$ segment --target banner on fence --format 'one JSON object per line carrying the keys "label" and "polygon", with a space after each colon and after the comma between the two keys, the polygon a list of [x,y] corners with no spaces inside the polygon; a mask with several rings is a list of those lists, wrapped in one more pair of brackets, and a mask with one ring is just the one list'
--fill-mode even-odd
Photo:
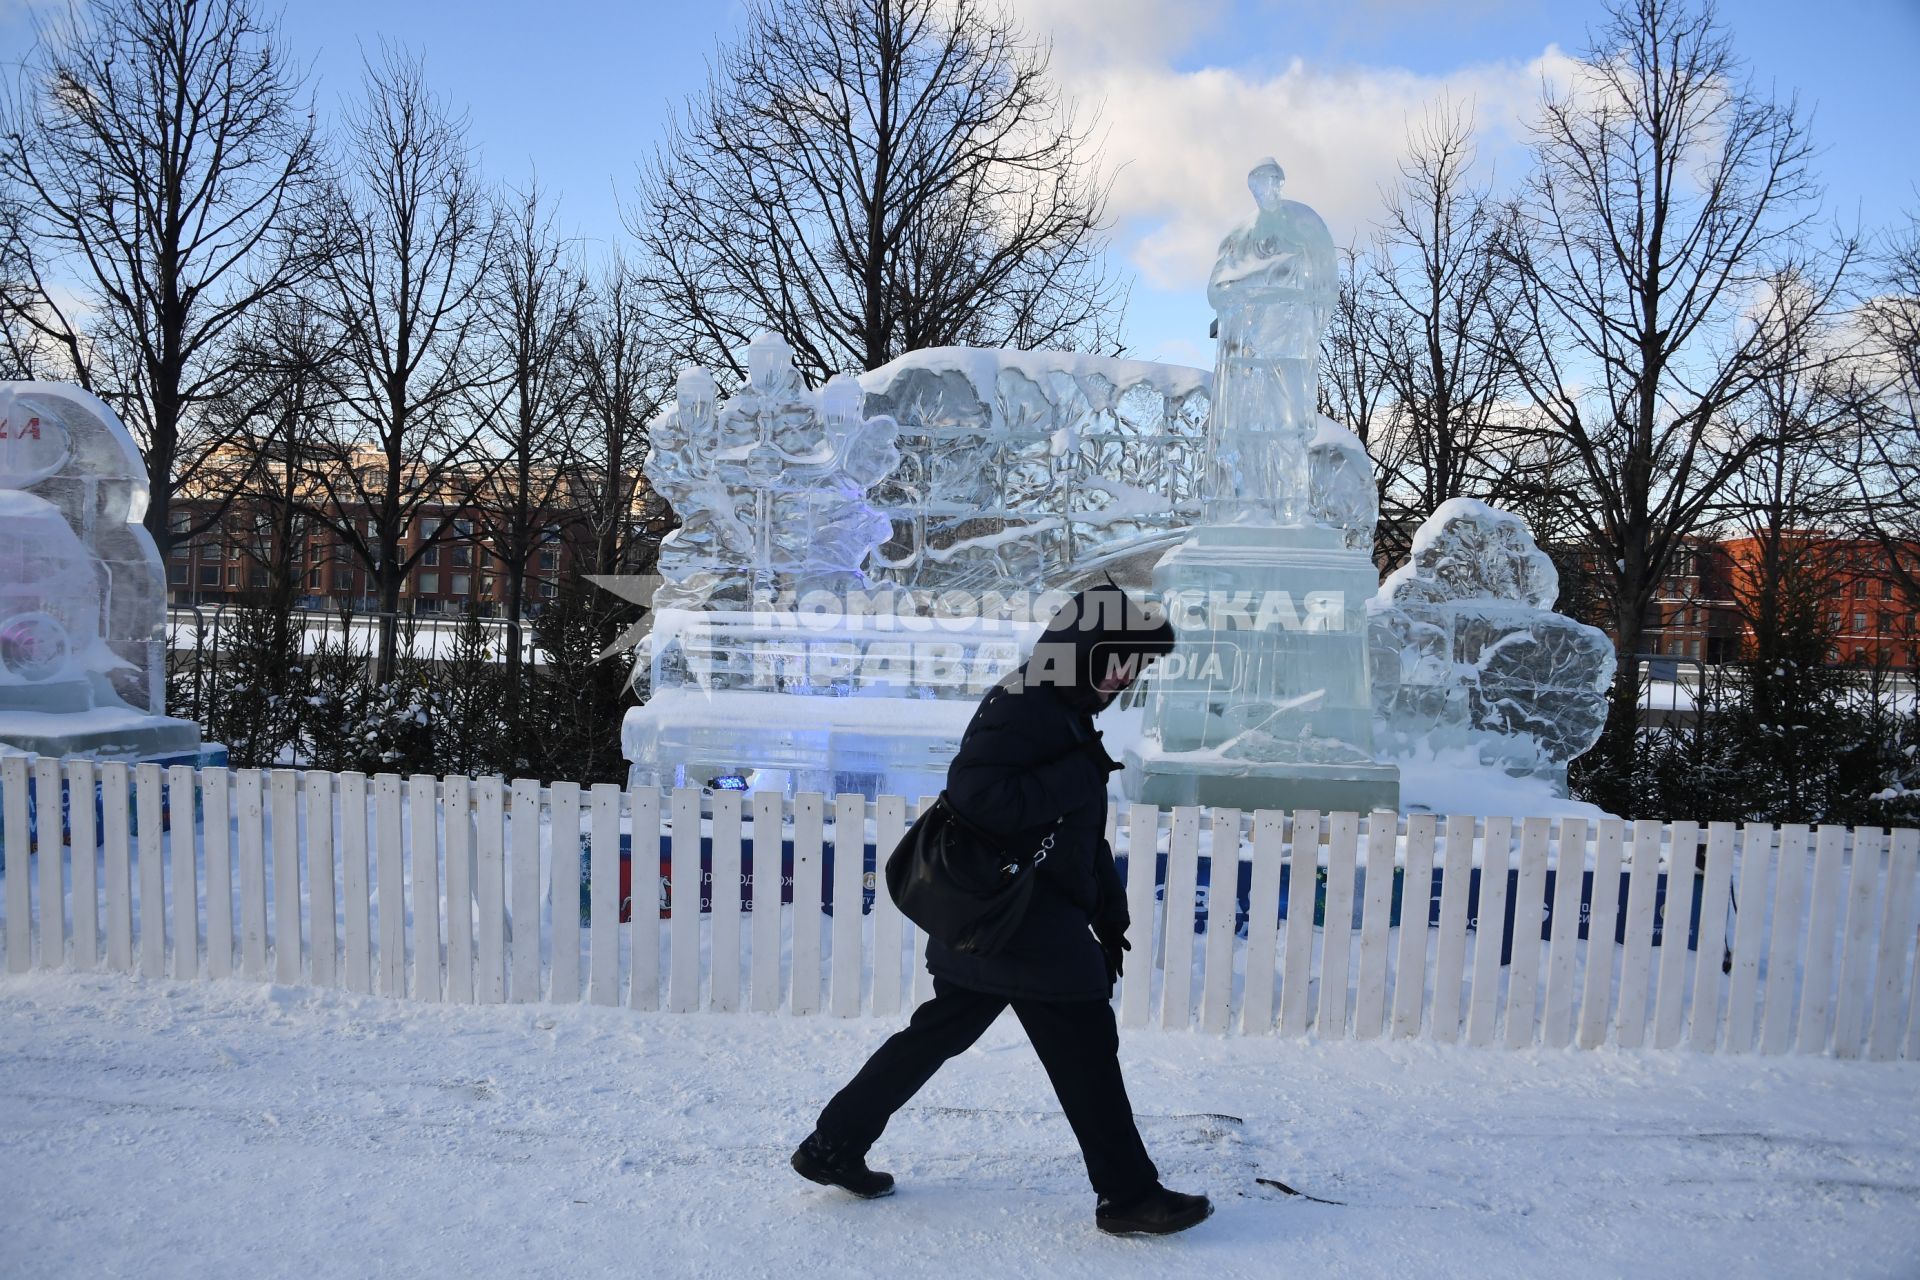
{"label": "banner on fence", "polygon": [[[1510,867],[1502,928],[1501,964],[1510,964],[1519,908],[1519,869]],[[1195,935],[1205,935],[1211,902],[1211,856],[1199,857],[1192,922]],[[672,915],[671,833],[658,841],[657,910],[663,920]],[[620,921],[630,922],[633,896],[632,837],[624,831],[620,837]],[[1242,858],[1236,865],[1235,934],[1247,937],[1252,864]],[[754,898],[753,839],[741,837],[740,910],[751,913]],[[583,927],[590,927],[591,877],[589,836],[583,831],[580,837],[580,916]],[[698,911],[710,915],[713,902],[712,839],[704,834],[700,842],[701,886]],[[862,846],[863,874],[862,913],[871,913],[876,890],[878,850],[870,843]],[[1539,938],[1545,942],[1551,937],[1558,870],[1545,872],[1543,899],[1539,905]],[[822,903],[826,915],[833,913],[835,843],[827,840],[822,847]],[[1668,876],[1663,872],[1656,879],[1652,944],[1660,946],[1666,924]],[[1695,876],[1687,930],[1687,949],[1698,950],[1704,881]],[[793,902],[793,841],[783,840],[780,849],[781,903]],[[1593,872],[1584,872],[1579,901],[1578,938],[1588,938],[1593,891]],[[1327,869],[1316,866],[1312,914],[1314,928],[1325,928]],[[1472,868],[1467,899],[1467,930],[1478,931],[1482,871]],[[1432,871],[1426,920],[1431,929],[1440,925],[1443,872],[1437,868]],[[1403,921],[1404,871],[1395,867],[1388,925],[1397,929]],[[1625,942],[1629,875],[1622,871],[1614,925],[1615,942]],[[1278,920],[1290,917],[1292,865],[1281,867]],[[1360,928],[1367,867],[1357,867],[1352,927]],[[1167,854],[1157,854],[1155,864],[1155,901],[1164,903],[1167,875]],[[1127,874],[1127,855],[1114,857],[1124,879]]]}

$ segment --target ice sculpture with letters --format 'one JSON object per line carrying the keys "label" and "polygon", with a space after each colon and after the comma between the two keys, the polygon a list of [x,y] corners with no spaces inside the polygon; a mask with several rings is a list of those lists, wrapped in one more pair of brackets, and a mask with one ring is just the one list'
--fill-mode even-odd
{"label": "ice sculpture with letters", "polygon": [[148,495],[145,467],[127,431],[105,404],[75,386],[43,382],[0,382],[0,746],[47,755],[86,754],[121,760],[195,760],[202,750],[198,725],[164,715],[166,581],[158,551],[142,523]]}
{"label": "ice sculpture with letters", "polygon": [[1614,647],[1604,632],[1551,611],[1558,592],[1558,573],[1521,518],[1475,500],[1459,498],[1443,503],[1416,533],[1409,562],[1386,579],[1369,609],[1376,739],[1383,754],[1404,756],[1465,750],[1481,764],[1548,779],[1564,791],[1567,763],[1593,746],[1604,725],[1615,664]]}

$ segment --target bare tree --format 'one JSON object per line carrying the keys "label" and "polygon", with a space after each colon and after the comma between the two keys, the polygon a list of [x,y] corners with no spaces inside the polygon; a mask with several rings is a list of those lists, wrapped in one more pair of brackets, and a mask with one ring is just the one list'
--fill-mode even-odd
{"label": "bare tree", "polygon": [[1882,564],[1908,601],[1920,601],[1920,216],[1910,215],[1906,226],[1894,232],[1881,247],[1866,297],[1855,310],[1864,340],[1849,366],[1852,376],[1854,427],[1839,458],[1854,488],[1855,530],[1879,548]]}
{"label": "bare tree", "polygon": [[948,344],[1109,349],[1123,299],[1101,264],[1106,185],[1098,173],[1088,130],[1048,78],[1050,52],[983,0],[749,0],[739,41],[719,55],[706,85],[669,124],[668,137],[645,169],[629,227],[640,242],[663,337],[679,360],[741,374],[733,355],[759,330],[775,330],[794,347],[797,365],[811,378],[874,368],[909,350]]}
{"label": "bare tree", "polygon": [[445,519],[407,550],[409,527],[424,512],[468,509],[496,468],[478,449],[499,398],[500,374],[478,330],[492,235],[462,116],[455,115],[428,89],[420,60],[390,47],[365,65],[363,99],[346,121],[347,182],[333,216],[352,238],[323,271],[324,305],[341,334],[347,380],[326,458],[312,473],[342,544],[373,581],[381,618],[378,675],[385,682],[396,668],[396,614],[402,584],[419,558],[451,534]]}
{"label": "bare tree", "polygon": [[171,539],[171,502],[223,443],[196,413],[239,376],[230,336],[252,306],[307,279],[331,249],[319,212],[323,163],[299,73],[252,0],[112,0],[55,31],[45,29],[6,99],[0,141],[0,176],[10,187],[8,336],[37,335],[42,364],[57,350],[59,370],[115,405],[143,446],[152,491],[145,522],[164,553]]}
{"label": "bare tree", "polygon": [[312,592],[301,579],[307,533],[313,518],[316,474],[325,467],[330,453],[328,427],[346,397],[346,370],[342,359],[343,333],[319,305],[302,295],[287,295],[266,302],[250,320],[238,344],[247,379],[220,409],[233,416],[232,476],[221,488],[245,495],[239,502],[253,559],[266,578],[265,599],[288,609],[296,597]]}
{"label": "bare tree", "polygon": [[[1838,265],[1809,258],[1803,244],[1815,216],[1810,142],[1796,106],[1763,99],[1749,86],[1712,6],[1680,0],[1615,0],[1570,89],[1546,92],[1535,131],[1535,165],[1505,248],[1513,278],[1505,343],[1513,374],[1546,430],[1567,442],[1577,462],[1571,507],[1610,587],[1612,627],[1621,655],[1603,760],[1616,780],[1631,775],[1640,688],[1638,654],[1648,609],[1682,546],[1706,521],[1724,487],[1770,438],[1731,410],[1796,349],[1796,338],[1831,298]],[[1767,285],[1791,274],[1803,288],[1778,292]]]}
{"label": "bare tree", "polygon": [[556,514],[566,497],[568,477],[578,453],[580,387],[571,355],[586,303],[586,282],[573,261],[573,246],[555,233],[551,209],[544,205],[536,182],[503,198],[494,209],[495,243],[482,302],[482,338],[494,347],[504,396],[489,424],[485,442],[500,464],[491,483],[475,495],[485,553],[498,565],[504,582],[508,638],[506,660],[508,723],[516,723],[523,654],[521,623],[526,614],[528,574],[534,557],[546,551],[558,556],[561,530]]}
{"label": "bare tree", "polygon": [[671,391],[670,360],[652,338],[643,290],[629,263],[616,255],[601,272],[582,323],[575,329],[573,354],[581,386],[580,416],[590,430],[575,466],[574,508],[586,516],[593,541],[588,571],[601,575],[638,572],[650,566],[652,555],[646,544],[656,545],[668,514],[664,501],[653,496],[642,471],[649,447],[646,425],[664,408]]}
{"label": "bare tree", "polygon": [[1401,471],[1407,438],[1385,366],[1387,352],[1378,337],[1387,324],[1383,313],[1391,305],[1378,277],[1376,256],[1350,247],[1340,250],[1340,281],[1336,306],[1322,340],[1322,375],[1318,389],[1319,410],[1352,430],[1365,446],[1373,462],[1380,511],[1375,538],[1375,558],[1391,566],[1405,560],[1413,530],[1389,493],[1390,479]]}
{"label": "bare tree", "polygon": [[1398,181],[1388,192],[1376,242],[1374,275],[1383,305],[1372,309],[1374,343],[1380,351],[1380,369],[1395,405],[1392,442],[1382,441],[1381,458],[1387,469],[1384,493],[1405,523],[1417,525],[1448,499],[1470,496],[1501,504],[1529,482],[1509,399],[1515,390],[1512,366],[1506,355],[1499,295],[1498,212],[1485,186],[1474,182],[1475,150],[1470,112],[1459,106],[1441,106],[1409,132],[1409,153]]}

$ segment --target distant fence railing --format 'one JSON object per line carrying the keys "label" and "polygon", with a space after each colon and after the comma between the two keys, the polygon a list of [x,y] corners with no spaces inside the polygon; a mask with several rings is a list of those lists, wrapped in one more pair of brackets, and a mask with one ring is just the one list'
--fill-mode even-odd
{"label": "distant fence railing", "polygon": [[[923,940],[876,885],[875,871],[919,807],[904,798],[654,789],[480,778],[212,770],[11,757],[0,761],[0,819],[7,968],[99,968],[179,979],[239,977],[425,1000],[587,1002],[646,1009],[897,1015],[929,994]],[[1920,961],[1914,908],[1920,831],[1716,823],[1177,809],[1127,805],[1111,814],[1108,833],[1127,885],[1133,947],[1117,995],[1121,1024],[1326,1038],[1413,1038],[1486,1045],[1793,1053],[1920,1059]]]}

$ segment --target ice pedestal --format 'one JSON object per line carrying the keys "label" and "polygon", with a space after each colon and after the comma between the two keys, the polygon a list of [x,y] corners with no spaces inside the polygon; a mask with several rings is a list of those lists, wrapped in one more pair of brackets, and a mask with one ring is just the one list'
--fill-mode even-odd
{"label": "ice pedestal", "polygon": [[1377,573],[1367,553],[1346,547],[1340,530],[1316,527],[1207,526],[1165,556],[1155,571],[1155,586],[1182,640],[1152,679],[1143,741],[1127,753],[1129,796],[1157,805],[1196,804],[1252,808],[1346,810],[1398,807],[1398,770],[1374,760],[1365,603],[1377,588]]}

